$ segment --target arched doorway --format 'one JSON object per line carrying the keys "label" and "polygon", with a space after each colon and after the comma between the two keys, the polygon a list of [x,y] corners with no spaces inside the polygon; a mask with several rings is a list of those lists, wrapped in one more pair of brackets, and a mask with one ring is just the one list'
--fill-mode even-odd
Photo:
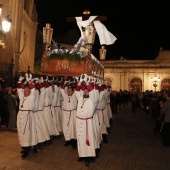
{"label": "arched doorway", "polygon": [[134,90],[138,92],[141,92],[142,90],[142,83],[141,79],[137,78],[133,78],[130,82],[129,86],[129,90],[130,92]]}
{"label": "arched doorway", "polygon": [[169,91],[170,89],[170,78],[165,78],[167,79],[163,79],[161,83],[161,90]]}

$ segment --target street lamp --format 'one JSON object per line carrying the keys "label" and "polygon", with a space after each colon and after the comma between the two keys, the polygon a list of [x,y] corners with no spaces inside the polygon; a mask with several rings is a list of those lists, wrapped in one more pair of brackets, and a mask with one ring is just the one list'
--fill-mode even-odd
{"label": "street lamp", "polygon": [[[12,21],[9,17],[9,14],[7,17],[3,18],[1,16],[2,11],[3,7],[2,3],[1,5],[0,3],[0,34],[4,36],[6,35],[6,33],[10,31]],[[0,40],[0,48],[5,48],[5,44],[3,40],[1,38]]]}
{"label": "street lamp", "polygon": [[155,89],[155,93],[156,92],[156,88],[158,85],[159,80],[160,82],[160,78],[155,76],[156,77],[152,77],[151,80]]}
{"label": "street lamp", "polygon": [[2,23],[1,24],[2,29],[1,27],[0,29],[2,34],[4,35],[8,32],[10,31],[12,21],[9,17],[9,14],[7,17],[3,18],[1,18],[2,8],[3,10],[3,6],[4,5],[0,4],[0,19]]}

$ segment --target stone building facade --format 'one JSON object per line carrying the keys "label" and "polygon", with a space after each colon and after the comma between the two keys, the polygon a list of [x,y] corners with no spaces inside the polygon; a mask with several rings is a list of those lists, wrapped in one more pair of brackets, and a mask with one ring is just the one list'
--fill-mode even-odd
{"label": "stone building facade", "polygon": [[[101,61],[104,66],[105,70],[104,77],[112,87],[112,90],[116,90],[119,91],[120,89],[125,90],[131,91],[134,90],[144,92],[142,91],[151,90],[155,91],[166,90],[170,90],[170,51],[162,50],[160,50],[159,55],[155,60],[107,60]],[[156,87],[153,86],[153,81],[152,83],[151,78],[155,77],[155,76],[160,78],[160,81],[158,82]]]}
{"label": "stone building facade", "polygon": [[11,29],[5,36],[1,35],[0,34],[0,38],[4,41],[6,45],[5,49],[0,49],[0,63],[4,63],[7,64],[11,63],[12,59],[14,63],[14,73],[22,71],[27,71],[29,65],[30,71],[33,72],[34,70],[34,66],[35,44],[36,40],[37,22],[37,15],[36,8],[34,4],[34,0],[0,0],[0,4],[4,5],[3,6],[3,10],[1,16],[1,18],[6,17],[8,14],[12,22]]}

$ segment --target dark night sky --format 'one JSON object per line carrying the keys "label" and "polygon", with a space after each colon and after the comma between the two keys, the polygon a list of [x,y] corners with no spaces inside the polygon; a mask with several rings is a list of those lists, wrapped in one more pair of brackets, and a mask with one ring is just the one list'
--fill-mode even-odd
{"label": "dark night sky", "polygon": [[[112,45],[106,46],[107,50],[107,55],[106,59],[117,59],[124,55],[126,59],[155,59],[161,46],[166,50],[170,50],[170,7],[168,4],[168,0],[104,0],[68,0],[59,1],[57,0],[35,0],[38,16],[38,30],[42,31],[46,23],[51,23],[52,27],[54,31],[53,37],[56,37],[56,41],[58,36],[66,36],[69,29],[77,30],[78,34],[80,32],[77,26],[76,22],[72,23],[66,22],[66,18],[69,17],[81,16],[84,9],[89,9],[92,15],[107,15],[107,21],[101,21],[106,27],[109,31],[117,37],[117,41]],[[97,33],[96,36],[95,47],[95,54],[98,55],[98,50],[100,46]],[[78,38],[74,41],[77,42]]]}

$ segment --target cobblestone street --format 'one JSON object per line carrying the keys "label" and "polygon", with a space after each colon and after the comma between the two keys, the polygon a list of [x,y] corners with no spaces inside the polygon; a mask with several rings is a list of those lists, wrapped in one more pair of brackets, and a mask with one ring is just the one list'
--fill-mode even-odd
{"label": "cobblestone street", "polygon": [[22,160],[20,156],[20,146],[18,143],[17,133],[8,131],[4,128],[0,128],[0,169],[3,170],[81,170],[87,169],[104,170],[170,170],[170,163],[169,158],[170,152],[170,148],[162,146],[161,142],[161,138],[160,134],[154,134],[153,131],[154,120],[144,112],[140,109],[138,109],[136,115],[132,114],[130,107],[124,110],[120,110],[117,115],[114,115],[114,122],[111,126],[111,131],[108,137],[109,144],[102,143],[101,153],[99,158],[97,158],[95,162],[91,164],[89,168],[85,167],[84,162],[77,162],[78,155],[77,150],[73,150],[70,146],[64,147],[64,137],[62,137],[53,141],[52,145],[46,146],[36,154],[31,153],[26,160]]}

